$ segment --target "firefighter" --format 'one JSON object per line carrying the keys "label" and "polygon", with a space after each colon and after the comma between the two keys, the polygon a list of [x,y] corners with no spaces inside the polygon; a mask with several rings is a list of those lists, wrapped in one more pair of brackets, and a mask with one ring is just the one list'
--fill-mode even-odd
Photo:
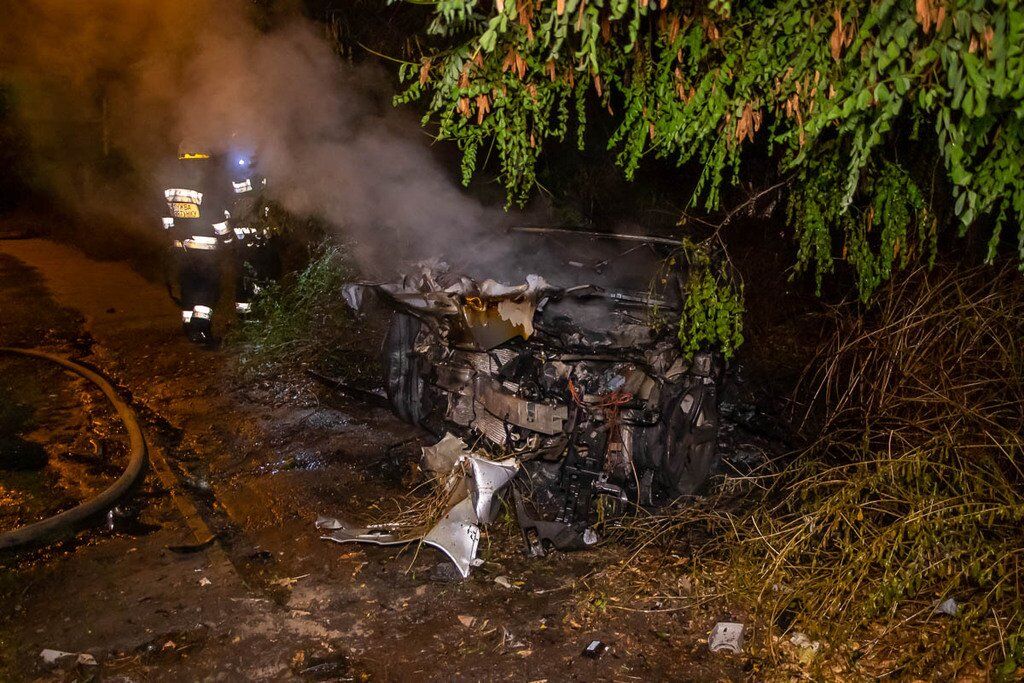
{"label": "firefighter", "polygon": [[268,180],[257,171],[254,157],[239,154],[231,166],[232,174],[231,182],[234,199],[232,207],[235,263],[234,267],[236,312],[243,317],[250,312],[255,295],[259,292],[260,284],[277,278],[280,270],[280,262],[276,241],[276,229],[272,221],[272,212],[264,192]]}
{"label": "firefighter", "polygon": [[185,148],[179,152],[178,161],[164,190],[167,212],[162,224],[171,237],[179,286],[183,328],[189,339],[199,344],[210,344],[212,340],[212,322],[214,310],[219,298],[221,274],[221,254],[234,237],[230,224],[231,194],[222,159],[203,151]]}

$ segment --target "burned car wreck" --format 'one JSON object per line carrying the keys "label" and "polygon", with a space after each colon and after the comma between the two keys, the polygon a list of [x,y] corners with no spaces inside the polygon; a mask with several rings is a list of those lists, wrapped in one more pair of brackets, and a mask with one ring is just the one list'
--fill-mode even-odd
{"label": "burned car wreck", "polygon": [[[645,290],[612,289],[592,284],[555,286],[535,274],[516,286],[472,279],[440,265],[422,265],[397,283],[350,285],[343,294],[354,309],[368,306],[371,298],[395,311],[384,345],[385,389],[395,414],[440,436],[450,431],[473,451],[520,465],[512,495],[528,552],[539,556],[549,548],[564,550],[587,548],[599,540],[593,526],[600,508],[613,515],[633,504],[653,506],[698,493],[715,467],[718,427],[717,385],[722,363],[713,353],[699,353],[689,359],[682,353],[677,336],[678,306],[684,294],[678,280],[667,280],[658,297]],[[343,531],[344,540],[371,540],[365,536]]]}

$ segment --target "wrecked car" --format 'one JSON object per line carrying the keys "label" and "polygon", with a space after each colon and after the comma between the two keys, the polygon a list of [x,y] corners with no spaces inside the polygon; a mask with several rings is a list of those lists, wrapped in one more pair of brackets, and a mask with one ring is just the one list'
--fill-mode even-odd
{"label": "wrecked car", "polygon": [[[609,276],[607,258],[593,268],[579,260],[566,262],[576,267],[568,284],[553,285],[540,275],[527,275],[520,285],[473,279],[441,264],[423,264],[397,282],[350,285],[344,293],[351,307],[362,308],[369,293],[395,311],[384,345],[385,386],[395,414],[440,435],[451,430],[467,443],[498,458],[516,458],[525,474],[522,485],[514,487],[515,508],[529,552],[539,555],[547,548],[580,549],[598,542],[593,527],[599,507],[615,512],[631,504],[648,506],[699,493],[717,462],[719,357],[714,353],[683,354],[677,336],[679,308],[685,294],[679,278],[656,278],[662,287],[650,288],[651,270],[639,270],[624,257],[618,265],[632,277]],[[586,281],[594,273],[625,283],[627,287],[610,287]]]}

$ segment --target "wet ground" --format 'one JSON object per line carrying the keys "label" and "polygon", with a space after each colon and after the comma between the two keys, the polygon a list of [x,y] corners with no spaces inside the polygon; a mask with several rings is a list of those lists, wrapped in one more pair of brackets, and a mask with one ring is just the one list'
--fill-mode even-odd
{"label": "wet ground", "polygon": [[[108,530],[104,519],[56,545],[0,556],[0,680],[220,680],[737,680],[753,677],[758,663],[748,655],[710,654],[705,643],[712,625],[725,613],[677,601],[669,607],[604,595],[593,577],[628,560],[628,549],[611,545],[592,552],[525,559],[510,523],[496,525],[480,543],[485,564],[466,581],[450,582],[439,553],[334,545],[320,540],[312,522],[322,513],[357,520],[405,493],[410,462],[430,438],[379,408],[336,395],[303,379],[284,378],[264,386],[239,386],[229,372],[228,352],[199,350],[182,338],[175,309],[161,285],[150,283],[122,264],[96,262],[67,246],[40,240],[0,241],[0,344],[42,348],[84,359],[116,382],[141,413],[153,463],[126,509],[139,513]],[[75,411],[75,402],[95,403],[80,386],[46,379],[44,370],[0,365],[0,390],[32,408],[30,417],[11,421],[7,433],[45,447],[51,464],[56,450],[94,459],[109,451],[109,464],[87,476],[114,475],[117,437],[100,409]],[[44,648],[91,653],[99,665],[50,668],[39,657]],[[79,480],[94,461],[39,481],[32,492],[61,506],[75,496],[43,494],[44,482]],[[725,446],[756,460],[765,444],[733,428]],[[611,646],[599,659],[580,654],[596,638]],[[0,471],[5,491],[25,472]],[[110,444],[90,454],[85,445],[105,439]],[[0,521],[11,522],[17,515],[5,511]]]}

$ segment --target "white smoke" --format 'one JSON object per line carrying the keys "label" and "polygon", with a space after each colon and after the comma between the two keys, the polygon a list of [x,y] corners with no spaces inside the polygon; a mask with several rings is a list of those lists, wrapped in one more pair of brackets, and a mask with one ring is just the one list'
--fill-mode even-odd
{"label": "white smoke", "polygon": [[[503,225],[514,219],[497,207],[485,207],[456,183],[453,169],[442,166],[429,149],[430,140],[413,114],[391,107],[392,84],[383,68],[373,63],[357,66],[341,62],[312,22],[295,16],[271,32],[263,34],[243,20],[216,31],[201,44],[186,73],[194,94],[181,105],[179,127],[182,137],[207,136],[216,144],[228,141],[256,151],[261,171],[269,178],[268,192],[292,213],[319,215],[337,227],[355,246],[363,264],[379,272],[381,264],[395,265],[396,258],[425,258],[435,256],[479,264],[501,256],[494,252]],[[464,253],[469,242],[474,244],[472,255]]]}
{"label": "white smoke", "polygon": [[[62,0],[28,0],[29,9],[9,29],[21,66],[41,80],[55,73],[79,86],[70,99],[82,101],[77,109],[97,111],[90,84],[105,78],[99,69],[118,70],[117,89],[106,91],[104,129],[115,145],[123,146],[148,182],[134,191],[159,199],[162,176],[182,140],[224,153],[242,151],[257,154],[259,170],[269,178],[268,193],[293,214],[322,216],[355,248],[363,267],[374,273],[396,266],[399,260],[437,256],[466,265],[494,265],[516,260],[499,239],[504,225],[524,219],[474,199],[457,183],[455,167],[439,162],[414,112],[391,107],[394,84],[384,67],[376,64],[351,65],[339,58],[317,24],[293,12],[266,31],[257,29],[244,3],[180,0],[140,3],[135,0],[93,0],[87,9],[69,10]],[[157,205],[147,197],[110,197],[145,208]],[[71,58],[56,46],[73,41],[78,56]],[[35,38],[31,27],[44,23],[47,29]],[[60,184],[73,192],[78,180]]]}

